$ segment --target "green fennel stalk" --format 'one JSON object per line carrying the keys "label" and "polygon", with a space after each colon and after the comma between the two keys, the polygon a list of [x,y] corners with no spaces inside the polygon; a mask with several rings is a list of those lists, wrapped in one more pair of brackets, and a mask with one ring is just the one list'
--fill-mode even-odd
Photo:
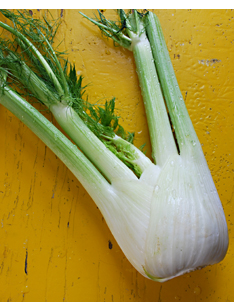
{"label": "green fennel stalk", "polygon": [[199,142],[190,118],[185,105],[174,70],[166,44],[162,30],[159,20],[157,16],[151,12],[147,13],[146,27],[146,31],[151,47],[158,75],[159,75],[161,87],[167,104],[171,119],[175,129],[177,141],[179,146],[180,152],[186,152],[188,147],[193,150],[195,145],[198,152],[202,152]]}
{"label": "green fennel stalk", "polygon": [[[178,153],[185,154],[192,153],[204,157],[198,139],[186,108],[174,71],[166,44],[161,27],[160,23],[156,15],[151,12],[140,13],[135,10],[130,14],[126,14],[124,10],[118,10],[119,22],[107,20],[103,14],[99,11],[99,18],[92,19],[82,13],[83,16],[98,26],[105,36],[112,39],[116,43],[128,49],[133,52],[135,63],[145,107],[149,129],[152,147],[153,157],[156,163],[161,166],[172,156]],[[172,133],[172,126],[175,133],[175,140]],[[167,110],[168,110],[171,121],[169,120]],[[175,144],[178,144],[178,151]]]}
{"label": "green fennel stalk", "polygon": [[155,66],[150,43],[146,35],[144,20],[144,16],[139,15],[136,10],[131,14],[127,16],[123,10],[119,10],[120,19],[120,23],[108,21],[99,11],[100,20],[95,20],[88,17],[83,14],[82,15],[98,26],[106,36],[112,38],[116,44],[118,44],[132,51],[134,56],[136,67],[143,98],[146,112],[150,135],[152,150],[152,156],[158,165],[162,166],[170,156],[177,153],[177,151],[166,109],[162,92]]}
{"label": "green fennel stalk", "polygon": [[[67,73],[67,62],[63,70],[54,50],[40,28],[39,24],[34,24],[34,19],[20,15],[23,20],[20,20],[18,16],[6,11],[2,11],[8,18],[14,22],[15,28],[0,22],[0,26],[13,34],[16,38],[15,40],[22,50],[23,56],[16,53],[9,43],[5,46],[2,42],[2,65],[8,67],[8,72],[20,82],[34,97],[47,106],[64,130],[77,145],[95,164],[110,181],[113,178],[117,178],[126,174],[126,177],[135,177],[132,171],[126,168],[125,164],[117,159],[116,155],[128,165],[139,176],[149,161],[144,155],[139,153],[135,147],[126,142],[119,144],[123,141],[119,138],[118,143],[122,148],[116,151],[116,144],[117,140],[112,140],[116,135],[111,128],[114,123],[114,128],[118,128],[121,131],[117,118],[113,115],[113,110],[106,106],[106,111],[101,116],[97,114],[97,109],[93,107],[89,104],[86,110],[86,102],[82,100],[81,87],[82,82],[81,77],[77,80],[75,68],[70,66],[70,73]],[[42,54],[25,35],[28,34],[30,39],[34,40],[33,30],[36,30],[37,35],[41,36],[41,40],[38,48],[45,44],[46,52],[49,54],[48,59],[44,54],[45,51],[43,47]],[[32,29],[24,34],[20,32],[23,21]],[[127,156],[128,148],[136,150],[136,157],[132,156],[132,160]],[[85,113],[85,110],[92,112],[98,120],[98,124]],[[99,139],[92,133],[99,134]],[[112,172],[108,167],[113,166]],[[101,128],[100,120],[103,127]],[[114,151],[115,155],[110,151]],[[112,119],[115,119],[113,124]]]}
{"label": "green fennel stalk", "polygon": [[71,171],[77,178],[89,193],[94,196],[100,195],[101,197],[106,194],[109,184],[99,171],[95,167],[78,148],[36,109],[6,84],[4,80],[5,76],[4,72],[0,69],[0,103],[4,106],[23,122],[31,130],[38,136]]}

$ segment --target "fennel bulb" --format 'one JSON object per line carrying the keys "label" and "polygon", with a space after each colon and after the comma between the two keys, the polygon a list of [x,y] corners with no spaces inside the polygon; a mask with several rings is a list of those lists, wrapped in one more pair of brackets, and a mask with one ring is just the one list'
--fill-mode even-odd
{"label": "fennel bulb", "polygon": [[[37,33],[45,43],[50,58],[40,51],[41,44],[34,46],[35,36],[25,37],[30,34],[20,22],[26,23],[35,29],[35,21],[26,16],[22,20],[8,11],[2,11],[8,18],[14,21],[15,29],[0,22],[0,26],[12,33],[23,53],[31,58],[30,62],[16,53],[2,40],[0,56],[0,82],[1,86],[0,102],[20,119],[59,157],[78,179],[96,203],[123,252],[134,267],[144,276],[156,281],[162,282],[199,268],[219,262],[224,258],[228,247],[228,233],[224,212],[207,164],[178,87],[169,58],[158,21],[150,12],[143,16],[135,11],[130,15],[126,15],[121,9],[120,14],[122,31],[117,28],[115,22],[110,22],[101,14],[101,21],[91,20],[116,41],[133,52],[147,116],[153,153],[154,163],[132,144],[123,131],[116,131],[118,122],[113,114],[113,101],[106,105],[104,111],[95,109],[88,104],[88,115],[84,111],[86,102],[82,102],[81,80],[77,79],[72,66],[69,73],[66,66],[62,68],[46,32],[42,31],[41,23],[37,23]],[[47,106],[59,124],[74,143],[69,140],[29,103],[12,89],[9,77],[14,77],[41,102]],[[166,109],[169,113],[176,135],[175,141]],[[167,104],[166,108],[164,101],[164,96]]]}

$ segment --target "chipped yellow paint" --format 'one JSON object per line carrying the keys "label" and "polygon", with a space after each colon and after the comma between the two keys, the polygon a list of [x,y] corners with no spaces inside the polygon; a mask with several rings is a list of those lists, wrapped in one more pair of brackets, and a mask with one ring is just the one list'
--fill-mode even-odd
{"label": "chipped yellow paint", "polygon": [[[161,22],[176,74],[190,114],[200,140],[224,207],[229,229],[230,243],[228,254],[222,263],[182,276],[162,284],[156,283],[141,276],[128,262],[113,238],[95,204],[75,178],[44,144],[10,113],[0,106],[0,297],[0,301],[50,302],[59,301],[75,302],[79,301],[92,302],[118,302],[122,301],[149,302],[155,301],[166,302],[179,301],[183,302],[214,301],[230,302],[234,300],[233,282],[234,276],[233,244],[234,160],[234,49],[234,12],[230,10],[155,10]],[[69,50],[71,61],[75,62],[78,70],[85,78],[85,84],[91,83],[87,89],[90,101],[95,101],[116,96],[117,105],[122,117],[122,123],[128,130],[136,132],[136,143],[139,147],[146,141],[149,155],[150,149],[146,121],[132,55],[128,50],[113,47],[111,42],[103,40],[98,30],[79,15],[78,10],[54,10],[53,14],[63,19],[57,40],[63,40],[61,47]],[[115,13],[106,9],[106,14],[110,17]],[[87,14],[92,15],[94,11],[88,10]],[[42,12],[32,11],[38,15]]]}

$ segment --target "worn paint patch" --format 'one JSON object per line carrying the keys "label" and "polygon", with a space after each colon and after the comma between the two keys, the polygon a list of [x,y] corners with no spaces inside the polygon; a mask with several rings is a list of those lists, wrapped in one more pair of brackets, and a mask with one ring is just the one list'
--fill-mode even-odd
{"label": "worn paint patch", "polygon": [[113,247],[113,245],[111,241],[109,239],[108,244],[109,249],[112,249]]}
{"label": "worn paint patch", "polygon": [[209,60],[200,60],[198,61],[199,63],[200,64],[208,66],[211,66],[217,63],[221,62],[221,60],[215,59],[211,59]]}

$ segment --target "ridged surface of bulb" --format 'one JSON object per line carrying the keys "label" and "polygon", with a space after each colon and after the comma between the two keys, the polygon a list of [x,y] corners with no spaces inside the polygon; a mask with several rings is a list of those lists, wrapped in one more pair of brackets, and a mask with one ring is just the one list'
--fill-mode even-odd
{"label": "ridged surface of bulb", "polygon": [[142,275],[156,281],[163,282],[188,272],[220,262],[226,254],[228,246],[228,236],[226,220],[220,200],[205,160],[198,162],[190,157],[175,155],[161,168],[153,164],[145,171],[139,180],[116,179],[110,187],[108,194],[102,200],[96,201],[119,245],[130,262]]}
{"label": "ridged surface of bulb", "polygon": [[228,245],[228,236],[226,220],[220,200],[205,160],[197,163],[195,159],[188,157],[188,158],[177,155],[170,159],[162,170],[157,180],[152,199],[150,220],[147,235],[145,250],[145,269],[147,273],[154,278],[165,279],[169,279],[187,272],[195,270],[205,266],[220,262],[226,254]]}

